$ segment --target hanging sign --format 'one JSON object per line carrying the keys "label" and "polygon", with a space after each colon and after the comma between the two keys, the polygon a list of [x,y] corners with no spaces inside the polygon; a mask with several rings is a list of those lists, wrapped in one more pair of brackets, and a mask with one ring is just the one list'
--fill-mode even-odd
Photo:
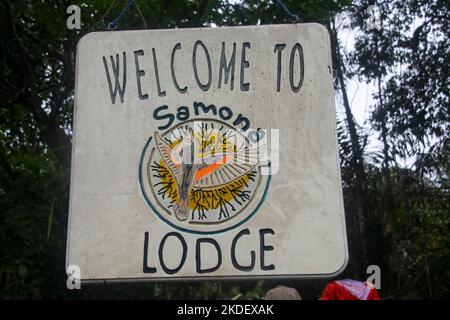
{"label": "hanging sign", "polygon": [[69,221],[66,265],[79,267],[81,280],[222,278],[237,277],[253,278],[334,276],[346,266],[347,248],[338,156],[329,38],[327,30],[319,24],[270,25],[269,26],[104,32],[90,33],[81,39],[77,47],[74,127]]}

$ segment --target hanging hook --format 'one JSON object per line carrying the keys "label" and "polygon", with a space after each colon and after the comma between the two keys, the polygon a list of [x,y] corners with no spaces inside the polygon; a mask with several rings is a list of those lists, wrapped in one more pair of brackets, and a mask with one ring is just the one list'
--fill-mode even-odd
{"label": "hanging hook", "polygon": [[292,13],[281,0],[275,0],[278,5],[282,8],[289,17],[292,23],[296,23],[301,22],[301,18],[297,15]]}

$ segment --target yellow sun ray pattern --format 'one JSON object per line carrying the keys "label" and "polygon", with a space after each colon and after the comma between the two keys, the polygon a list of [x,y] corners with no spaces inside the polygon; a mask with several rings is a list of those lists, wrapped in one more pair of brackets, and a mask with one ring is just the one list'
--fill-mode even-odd
{"label": "yellow sun ray pattern", "polygon": [[[248,185],[249,180],[253,180],[256,174],[255,170],[229,183],[215,188],[200,189],[192,188],[190,195],[190,200],[189,205],[192,210],[202,214],[206,211],[217,209],[227,205],[234,209],[231,202],[233,201],[239,205],[243,205],[250,197],[251,191],[244,190]],[[216,154],[228,151],[236,150],[236,146],[229,141],[224,134],[212,131],[208,135],[203,132],[196,132],[194,136],[199,147],[196,151],[198,157],[206,157],[212,154]],[[161,191],[160,194],[170,199],[172,204],[178,202],[179,198],[179,194],[175,180],[171,172],[168,168],[165,162],[161,159],[158,165],[152,166],[152,170],[156,172],[160,178]],[[176,147],[183,139],[180,138],[170,143],[172,149]]]}

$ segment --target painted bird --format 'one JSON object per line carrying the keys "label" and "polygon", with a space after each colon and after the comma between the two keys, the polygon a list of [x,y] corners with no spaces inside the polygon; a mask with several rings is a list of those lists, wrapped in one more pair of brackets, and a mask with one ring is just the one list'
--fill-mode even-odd
{"label": "painted bird", "polygon": [[193,130],[190,128],[179,144],[173,149],[166,143],[162,139],[156,131],[155,134],[155,141],[159,152],[164,162],[171,172],[176,181],[179,195],[179,200],[174,206],[174,212],[177,219],[181,221],[187,220],[190,211],[189,202],[189,198],[192,188],[213,188],[227,184],[251,172],[258,165],[258,148],[251,148],[245,147],[237,151],[230,145],[220,152],[214,151],[205,157],[205,152],[199,154],[197,144],[195,140]]}

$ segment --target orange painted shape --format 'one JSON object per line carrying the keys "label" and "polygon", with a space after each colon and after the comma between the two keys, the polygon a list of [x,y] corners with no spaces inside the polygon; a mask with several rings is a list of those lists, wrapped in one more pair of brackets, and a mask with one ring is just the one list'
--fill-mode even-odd
{"label": "orange painted shape", "polygon": [[200,169],[196,172],[195,179],[197,181],[204,177],[205,176],[211,173],[220,167],[228,162],[228,161],[232,159],[232,156],[224,156],[224,157],[215,162],[215,163],[208,166],[204,168]]}

